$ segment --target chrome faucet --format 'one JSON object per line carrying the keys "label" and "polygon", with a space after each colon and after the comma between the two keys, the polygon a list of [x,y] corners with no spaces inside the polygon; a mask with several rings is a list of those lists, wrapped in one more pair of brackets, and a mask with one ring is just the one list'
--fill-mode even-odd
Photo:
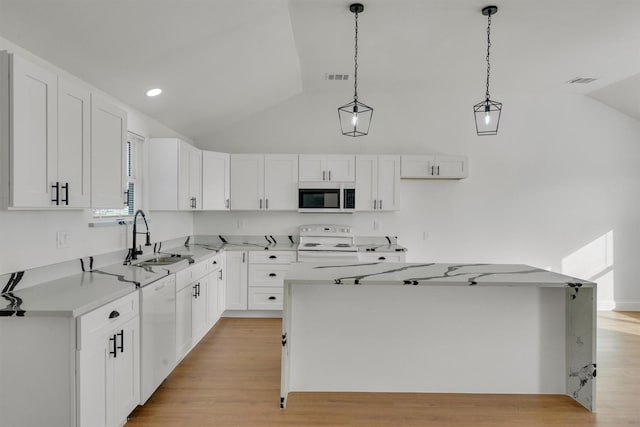
{"label": "chrome faucet", "polygon": [[[134,216],[133,221],[133,228],[132,247],[129,252],[125,260],[125,264],[129,263],[133,260],[137,260],[137,255],[143,254],[142,248],[138,249],[136,246],[137,234],[146,234],[146,241],[145,246],[151,246],[150,238],[150,234],[147,221],[144,212],[141,210],[137,210]],[[137,219],[138,215],[141,215],[144,221],[146,229],[146,232],[137,232]]]}

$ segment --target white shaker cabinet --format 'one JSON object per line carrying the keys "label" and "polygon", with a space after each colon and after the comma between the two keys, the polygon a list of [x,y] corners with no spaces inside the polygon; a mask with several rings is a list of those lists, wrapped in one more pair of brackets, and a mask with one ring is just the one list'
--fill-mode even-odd
{"label": "white shaker cabinet", "polygon": [[468,160],[466,156],[443,155],[401,155],[401,178],[418,179],[462,179],[468,177]]}
{"label": "white shaker cabinet", "polygon": [[91,99],[91,208],[119,208],[125,205],[126,171],[126,151],[127,113],[102,97],[92,94]]}
{"label": "white shaker cabinet", "polygon": [[390,211],[399,210],[400,157],[399,155],[356,155],[356,210],[361,211]]}
{"label": "white shaker cabinet", "polygon": [[138,313],[139,305],[139,297],[137,292],[113,302],[78,318],[78,324],[80,340],[77,356],[78,364],[78,426],[113,427],[122,425],[131,411],[138,405],[140,380],[139,367],[140,354],[139,319]]}
{"label": "white shaker cabinet", "polygon": [[89,131],[90,93],[84,88],[64,79],[58,79],[57,75],[16,55],[0,52],[0,112],[1,122],[0,151],[3,171],[2,180],[7,183],[0,192],[3,206],[15,208],[89,208],[90,198],[90,136]]}
{"label": "white shaker cabinet", "polygon": [[227,251],[225,254],[225,263],[224,267],[225,277],[224,281],[225,285],[225,309],[230,310],[247,310],[248,275],[248,271],[247,267],[248,257],[247,251]]}
{"label": "white shaker cabinet", "polygon": [[149,157],[148,179],[149,203],[150,210],[164,210],[168,211],[185,210],[202,210],[202,155],[200,150],[181,140],[174,138],[151,138],[148,145]]}
{"label": "white shaker cabinet", "polygon": [[205,278],[206,288],[206,297],[207,301],[206,308],[206,318],[207,328],[210,329],[219,319],[224,311],[224,297],[223,274],[222,264],[223,255],[219,254],[210,261],[209,268],[209,273]]}
{"label": "white shaker cabinet", "polygon": [[305,155],[301,154],[299,157],[299,182],[351,182],[355,181],[355,155]]}
{"label": "white shaker cabinet", "polygon": [[230,210],[230,172],[229,168],[230,160],[230,155],[226,153],[221,153],[209,151],[202,151],[202,210]]}
{"label": "white shaker cabinet", "polygon": [[231,166],[231,210],[296,210],[298,206],[297,201],[298,175],[298,156],[285,154],[232,154],[230,158]]}
{"label": "white shaker cabinet", "polygon": [[209,269],[207,261],[202,261],[176,273],[176,360],[179,361],[196,345],[208,329],[206,327],[206,290],[205,277]]}

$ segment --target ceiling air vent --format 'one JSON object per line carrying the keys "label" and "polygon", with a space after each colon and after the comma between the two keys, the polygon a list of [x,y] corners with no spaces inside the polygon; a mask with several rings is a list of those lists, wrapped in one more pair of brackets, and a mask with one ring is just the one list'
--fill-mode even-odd
{"label": "ceiling air vent", "polygon": [[595,78],[591,78],[577,77],[568,81],[568,83],[573,84],[588,84],[598,79]]}
{"label": "ceiling air vent", "polygon": [[349,80],[349,74],[341,74],[329,73],[325,73],[325,80],[336,81],[344,81]]}

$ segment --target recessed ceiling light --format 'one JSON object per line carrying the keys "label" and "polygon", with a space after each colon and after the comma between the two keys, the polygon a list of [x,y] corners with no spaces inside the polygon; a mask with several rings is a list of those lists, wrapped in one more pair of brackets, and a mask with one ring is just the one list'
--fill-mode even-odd
{"label": "recessed ceiling light", "polygon": [[146,95],[150,97],[154,97],[162,93],[162,89],[156,88],[152,89],[151,89],[146,92]]}

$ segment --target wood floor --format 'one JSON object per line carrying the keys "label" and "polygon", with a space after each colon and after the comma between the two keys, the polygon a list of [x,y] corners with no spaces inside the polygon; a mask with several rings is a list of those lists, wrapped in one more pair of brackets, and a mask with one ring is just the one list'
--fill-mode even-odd
{"label": "wood floor", "polygon": [[640,312],[599,312],[598,317],[597,413],[590,413],[566,396],[544,395],[397,394],[393,393],[290,393],[287,410],[279,410],[280,380],[280,319],[251,319],[223,318],[175,370],[145,405],[135,409],[126,427],[155,426],[400,426],[619,426],[640,425]]}

